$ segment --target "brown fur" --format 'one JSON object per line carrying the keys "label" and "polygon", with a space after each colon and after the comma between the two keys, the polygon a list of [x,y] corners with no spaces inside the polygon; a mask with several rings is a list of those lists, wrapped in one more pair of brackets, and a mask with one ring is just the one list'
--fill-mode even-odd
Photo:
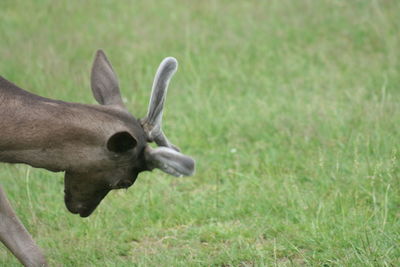
{"label": "brown fur", "polygon": [[[113,189],[120,180],[130,180],[132,184],[136,178],[138,172],[146,168],[142,166],[132,166],[135,161],[144,166],[142,152],[146,143],[145,135],[137,119],[121,108],[114,106],[88,105],[53,100],[37,96],[23,90],[5,79],[0,77],[0,128],[0,161],[11,163],[25,163],[35,167],[43,168],[53,171],[66,171],[68,177],[78,184],[84,183],[85,187],[78,190],[84,191],[85,197],[77,197],[84,199],[94,198],[98,205],[98,196],[88,195],[88,191],[101,191],[103,196],[105,189]],[[107,141],[114,134],[119,132],[127,132],[137,140],[138,145],[133,149],[125,153],[117,153],[107,150]],[[96,184],[99,176],[103,177],[105,173],[110,175],[109,179],[101,181],[102,186]],[[66,188],[67,193],[80,186],[71,185],[71,189]],[[79,181],[72,176],[75,175],[81,177]],[[71,184],[66,180],[66,185]],[[88,187],[96,187],[91,190]],[[70,196],[67,200],[72,201]]]}
{"label": "brown fur", "polygon": [[[100,105],[91,105],[59,101],[37,96],[22,89],[0,76],[0,162],[13,163],[22,163],[56,172],[65,171],[65,203],[68,210],[83,217],[89,216],[111,189],[127,188],[133,184],[140,172],[157,168],[169,174],[177,176],[190,175],[194,174],[194,160],[180,153],[177,148],[168,141],[161,129],[162,110],[169,80],[178,67],[174,58],[166,58],[161,64],[156,76],[147,118],[140,120],[136,119],[125,109],[120,94],[117,77],[103,51],[98,50],[92,67],[91,82],[93,94]],[[30,266],[40,266],[46,262],[39,249],[23,226],[16,218],[0,186],[0,239],[17,257],[21,262]],[[153,149],[147,143],[154,140],[161,147]]]}

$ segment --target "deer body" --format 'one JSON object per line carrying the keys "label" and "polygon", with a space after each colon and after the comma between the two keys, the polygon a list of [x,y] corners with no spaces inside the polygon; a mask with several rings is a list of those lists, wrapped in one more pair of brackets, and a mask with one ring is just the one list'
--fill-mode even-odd
{"label": "deer body", "polygon": [[[110,190],[129,187],[134,183],[139,173],[157,168],[165,172],[176,176],[191,175],[194,171],[194,162],[191,158],[180,153],[178,149],[167,140],[161,129],[162,110],[169,80],[176,70],[177,64],[175,59],[167,58],[160,66],[153,85],[152,95],[147,116],[140,120],[131,115],[123,105],[116,76],[108,60],[102,51],[98,51],[93,64],[91,82],[93,94],[100,105],[91,105],[59,101],[38,96],[23,90],[0,76],[0,162],[13,163],[22,163],[56,172],[65,171],[65,203],[68,210],[83,217],[89,216]],[[4,192],[0,187],[0,241],[4,243],[25,266],[41,266],[46,264],[40,250],[16,216],[7,200]],[[155,141],[161,147],[153,149],[147,143]]]}

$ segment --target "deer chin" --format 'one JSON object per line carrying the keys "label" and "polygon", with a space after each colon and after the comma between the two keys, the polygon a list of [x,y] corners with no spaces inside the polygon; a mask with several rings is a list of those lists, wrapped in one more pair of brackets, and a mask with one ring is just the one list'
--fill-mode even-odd
{"label": "deer chin", "polygon": [[89,210],[81,210],[79,213],[80,217],[85,218],[91,215],[95,209],[94,207],[93,209]]}

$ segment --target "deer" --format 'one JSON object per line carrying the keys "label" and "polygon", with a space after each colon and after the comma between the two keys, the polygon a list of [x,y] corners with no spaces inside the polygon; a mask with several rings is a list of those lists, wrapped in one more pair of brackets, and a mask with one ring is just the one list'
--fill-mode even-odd
{"label": "deer", "polygon": [[[168,85],[178,66],[177,59],[168,56],[161,62],[154,78],[150,100],[146,116],[140,119],[135,118],[127,109],[122,99],[117,76],[104,51],[97,50],[91,70],[91,87],[93,95],[98,104],[86,104],[67,102],[42,97],[24,90],[0,76],[0,162],[15,164],[20,163],[27,164],[35,168],[41,168],[54,172],[64,172],[64,200],[67,210],[82,217],[88,217],[111,190],[131,187],[141,172],[158,169],[170,175],[180,177],[193,175],[195,171],[195,162],[193,158],[180,152],[179,148],[171,143],[162,130],[162,116]],[[48,266],[43,253],[19,219],[10,204],[3,189],[0,184],[0,240],[24,266]],[[152,148],[151,143],[155,143]]]}

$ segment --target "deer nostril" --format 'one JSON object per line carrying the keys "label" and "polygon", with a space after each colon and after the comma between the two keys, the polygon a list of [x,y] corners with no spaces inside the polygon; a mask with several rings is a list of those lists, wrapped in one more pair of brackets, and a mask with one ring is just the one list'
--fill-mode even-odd
{"label": "deer nostril", "polygon": [[76,204],[75,208],[77,208],[75,209],[79,211],[85,208],[85,206],[83,204],[79,203],[77,204]]}

